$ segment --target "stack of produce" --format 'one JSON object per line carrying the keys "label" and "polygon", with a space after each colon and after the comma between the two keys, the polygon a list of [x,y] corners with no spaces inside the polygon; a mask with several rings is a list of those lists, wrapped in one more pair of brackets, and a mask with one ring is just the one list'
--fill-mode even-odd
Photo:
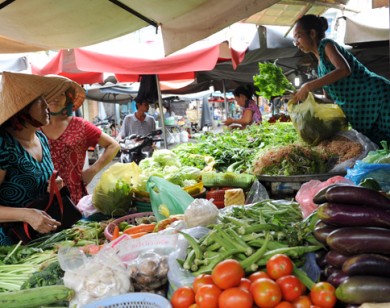
{"label": "stack of produce", "polygon": [[263,307],[277,307],[281,308],[298,307],[313,307],[332,308],[336,303],[335,290],[333,286],[326,282],[322,282],[314,283],[303,273],[296,269],[291,259],[284,254],[277,254],[267,261],[264,271],[258,271],[246,276],[245,271],[237,260],[231,259],[224,260],[217,264],[210,274],[202,274],[195,277],[192,285],[180,287],[172,294],[171,301],[173,308],[186,308],[190,307],[207,308],[225,308],[238,307],[242,308]]}
{"label": "stack of produce", "polygon": [[311,216],[303,221],[299,205],[295,202],[280,200],[265,200],[250,206],[238,206],[228,207],[224,214],[219,217],[220,223],[209,225],[210,230],[203,238],[197,239],[186,233],[181,232],[190,245],[184,260],[178,260],[182,267],[196,275],[204,273],[210,273],[218,262],[228,258],[237,260],[247,273],[253,272],[264,265],[273,255],[282,253],[291,257],[296,264],[302,265],[306,253],[315,251],[322,248],[315,239],[310,237],[314,228]]}
{"label": "stack of produce", "polygon": [[329,282],[337,286],[336,295],[339,300],[348,304],[361,304],[367,302],[390,302],[390,199],[386,194],[366,187],[341,184],[335,184],[321,191],[314,197],[314,201],[319,205],[317,214],[320,219],[314,233],[316,238],[325,244],[329,250],[325,257],[325,273]]}

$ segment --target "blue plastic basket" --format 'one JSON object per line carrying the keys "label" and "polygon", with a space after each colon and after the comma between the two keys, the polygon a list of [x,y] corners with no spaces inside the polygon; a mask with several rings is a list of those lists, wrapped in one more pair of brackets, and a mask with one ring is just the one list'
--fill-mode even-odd
{"label": "blue plastic basket", "polygon": [[159,295],[151,293],[143,292],[136,293],[128,293],[107,298],[90,303],[81,308],[172,308],[170,302],[165,298]]}

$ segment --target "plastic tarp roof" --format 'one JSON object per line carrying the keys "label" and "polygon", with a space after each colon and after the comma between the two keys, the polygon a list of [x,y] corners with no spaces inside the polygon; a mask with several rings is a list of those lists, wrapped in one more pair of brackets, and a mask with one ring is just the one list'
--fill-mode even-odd
{"label": "plastic tarp roof", "polygon": [[55,74],[65,76],[79,83],[83,84],[102,83],[103,79],[103,73],[114,73],[117,79],[122,82],[136,82],[141,74],[158,74],[160,80],[186,80],[195,78],[194,72],[213,69],[218,61],[220,62],[231,60],[230,65],[237,66],[239,62],[244,58],[245,50],[239,51],[229,48],[227,42],[218,43],[198,42],[166,57],[148,57],[143,58],[102,53],[80,48],[68,50],[62,50],[43,67],[39,68],[32,64],[32,73],[40,75]]}
{"label": "plastic tarp roof", "polygon": [[294,26],[296,20],[302,16],[308,14],[321,15],[330,8],[335,8],[344,9],[349,0],[323,0],[313,1],[291,0],[282,0],[244,19],[243,22],[261,25]]}
{"label": "plastic tarp roof", "polygon": [[128,34],[151,24],[159,28],[162,34],[166,56],[231,25],[278,2],[277,0],[193,0],[189,1],[177,0],[93,0],[32,0],[14,1],[0,2],[0,53],[10,53],[49,50],[72,49],[91,45]]}

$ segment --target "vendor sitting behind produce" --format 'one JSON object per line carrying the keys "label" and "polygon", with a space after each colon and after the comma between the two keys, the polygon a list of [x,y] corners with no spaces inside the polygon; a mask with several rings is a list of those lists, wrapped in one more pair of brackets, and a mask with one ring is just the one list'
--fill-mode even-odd
{"label": "vendor sitting behind produce", "polygon": [[253,85],[249,84],[247,85],[238,87],[234,90],[233,94],[237,103],[242,109],[242,114],[241,118],[237,119],[231,118],[227,118],[223,123],[224,125],[229,126],[235,126],[231,124],[237,124],[243,129],[248,125],[261,123],[262,119],[262,115],[258,106],[253,98],[254,94],[254,89]]}
{"label": "vendor sitting behind produce", "polygon": [[11,245],[18,240],[7,234],[4,223],[17,222],[26,222],[35,230],[43,234],[56,230],[60,223],[52,218],[45,212],[38,209],[24,208],[30,203],[46,192],[48,188],[48,181],[54,169],[50,153],[48,141],[44,134],[38,128],[49,124],[49,112],[47,100],[58,95],[61,88],[56,87],[56,80],[51,77],[45,77],[26,74],[3,72],[1,81],[0,100],[0,157],[0,245]]}

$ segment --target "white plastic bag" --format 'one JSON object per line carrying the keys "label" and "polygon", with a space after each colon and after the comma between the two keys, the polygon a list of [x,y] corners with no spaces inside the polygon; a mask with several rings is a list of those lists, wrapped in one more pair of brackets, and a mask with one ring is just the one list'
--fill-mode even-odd
{"label": "white plastic bag", "polygon": [[65,286],[75,291],[75,297],[70,301],[69,306],[79,308],[87,304],[97,300],[116,295],[124,294],[133,291],[133,286],[131,285],[129,273],[121,260],[117,257],[112,249],[106,249],[102,250],[97,254],[91,257],[87,257],[80,251],[76,248],[72,247],[68,247],[59,250],[58,257],[61,267],[65,272],[63,280]]}

